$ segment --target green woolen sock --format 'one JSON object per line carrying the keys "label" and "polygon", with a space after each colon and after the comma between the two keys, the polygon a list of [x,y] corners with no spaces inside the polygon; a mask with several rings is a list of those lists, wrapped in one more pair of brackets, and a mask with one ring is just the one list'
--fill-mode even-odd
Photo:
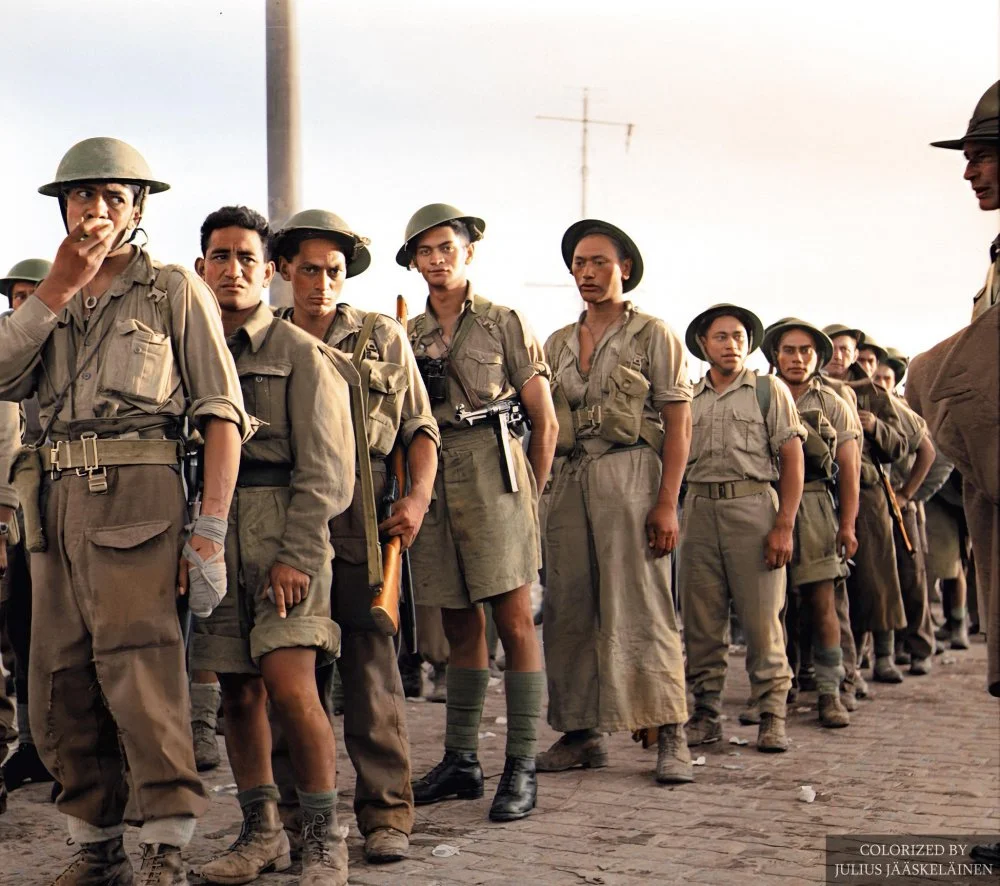
{"label": "green woolen sock", "polygon": [[507,757],[527,757],[534,759],[536,752],[538,719],[541,711],[543,690],[545,685],[545,677],[542,671],[525,672],[505,671],[504,677],[505,683],[508,726],[506,752]]}
{"label": "green woolen sock", "polygon": [[445,746],[446,751],[461,753],[476,753],[478,749],[478,732],[489,679],[489,669],[474,669],[453,667],[449,664],[446,673],[447,700]]}
{"label": "green woolen sock", "polygon": [[950,613],[951,620],[955,622],[961,622],[966,618],[967,610],[965,606],[956,606],[951,608]]}
{"label": "green woolen sock", "polygon": [[894,631],[884,631],[874,632],[874,645],[876,658],[892,657],[894,654]]}
{"label": "green woolen sock", "polygon": [[280,797],[277,785],[273,784],[263,784],[237,793],[237,798],[242,810],[261,802],[268,801],[278,802]]}
{"label": "green woolen sock", "polygon": [[814,647],[813,657],[818,694],[825,694],[838,695],[839,687],[845,675],[843,664],[843,653],[840,646],[826,648]]}
{"label": "green woolen sock", "polygon": [[336,806],[338,793],[336,788],[329,791],[313,792],[306,792],[296,789],[304,819],[307,821],[319,815],[324,815],[329,823],[336,824]]}

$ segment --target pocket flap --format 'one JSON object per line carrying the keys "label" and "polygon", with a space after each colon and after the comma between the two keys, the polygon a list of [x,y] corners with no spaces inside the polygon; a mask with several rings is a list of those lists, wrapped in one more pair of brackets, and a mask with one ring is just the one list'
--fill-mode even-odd
{"label": "pocket flap", "polygon": [[292,363],[289,361],[274,359],[255,361],[249,364],[244,363],[240,368],[239,377],[244,378],[259,376],[273,376],[286,377],[290,375],[292,368]]}
{"label": "pocket flap", "polygon": [[405,391],[408,385],[405,366],[398,364],[380,361],[364,361],[370,370],[369,383],[372,390],[385,394],[391,394]]}
{"label": "pocket flap", "polygon": [[463,355],[481,364],[492,365],[501,364],[503,360],[502,354],[484,351],[472,348],[466,348]]}
{"label": "pocket flap", "polygon": [[116,331],[121,335],[127,335],[134,334],[143,341],[156,342],[166,341],[167,335],[163,333],[156,332],[134,318],[116,320]]}
{"label": "pocket flap", "polygon": [[640,372],[618,364],[611,369],[610,378],[624,393],[630,396],[644,397],[650,387],[649,381]]}
{"label": "pocket flap", "polygon": [[90,530],[86,534],[91,542],[100,547],[124,550],[137,547],[165,532],[171,525],[170,521],[162,520],[157,520]]}

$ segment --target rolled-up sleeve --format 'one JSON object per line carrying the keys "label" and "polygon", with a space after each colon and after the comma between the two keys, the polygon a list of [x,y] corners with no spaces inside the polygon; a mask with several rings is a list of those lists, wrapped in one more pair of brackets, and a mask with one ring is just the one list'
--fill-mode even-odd
{"label": "rolled-up sleeve", "polygon": [[9,312],[0,317],[0,400],[19,402],[34,393],[37,383],[36,379],[41,349],[58,323],[58,317],[39,298],[31,297],[15,312]]}
{"label": "rolled-up sleeve", "polygon": [[499,327],[503,343],[506,375],[517,392],[534,376],[539,375],[545,378],[550,378],[550,371],[541,345],[525,319],[516,310],[510,310],[503,322]]}
{"label": "rolled-up sleeve", "polygon": [[252,434],[252,424],[245,410],[236,367],[226,344],[218,306],[212,293],[202,281],[187,270],[178,267],[170,272],[167,287],[167,296],[170,300],[173,339],[178,345],[177,358],[188,402],[187,415],[202,431],[208,418],[216,418],[236,423],[244,443]]}
{"label": "rolled-up sleeve", "polygon": [[649,341],[649,370],[651,386],[652,405],[658,411],[670,402],[690,402],[692,398],[692,386],[688,376],[687,360],[681,340],[677,333],[661,320],[653,320],[653,331]]}
{"label": "rolled-up sleeve", "polygon": [[9,481],[10,469],[14,454],[20,446],[20,415],[18,405],[13,402],[0,402],[0,506],[16,509],[18,505],[18,498],[16,492]]}
{"label": "rolled-up sleeve", "polygon": [[797,437],[804,442],[807,436],[807,431],[801,422],[791,393],[785,384],[773,376],[768,376],[772,386],[772,397],[767,419],[767,425],[772,452],[777,454],[783,445],[793,438]]}
{"label": "rolled-up sleeve", "polygon": [[440,449],[441,439],[438,423],[433,415],[431,404],[417,366],[413,350],[401,327],[393,321],[385,320],[386,339],[381,353],[384,360],[404,366],[407,379],[407,387],[403,400],[399,432],[405,445],[409,446],[416,433],[424,432],[434,441],[436,446]]}

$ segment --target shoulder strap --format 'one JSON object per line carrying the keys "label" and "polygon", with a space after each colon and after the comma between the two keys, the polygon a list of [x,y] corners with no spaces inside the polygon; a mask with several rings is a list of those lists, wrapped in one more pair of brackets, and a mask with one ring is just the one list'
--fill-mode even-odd
{"label": "shoulder strap", "polygon": [[766,375],[757,375],[755,379],[755,384],[756,396],[760,411],[765,424],[766,425],[772,397],[772,384],[770,376]]}
{"label": "shoulder strap", "polygon": [[383,583],[382,560],[379,544],[374,486],[367,429],[367,406],[369,386],[370,368],[363,363],[363,356],[379,316],[377,312],[369,312],[365,317],[351,359],[353,364],[361,376],[361,384],[350,388],[352,404],[352,416],[361,486],[362,505],[365,534],[368,580],[370,589],[379,588]]}
{"label": "shoulder strap", "polygon": [[170,272],[169,266],[159,266],[154,263],[154,268],[157,272],[149,297],[154,303],[170,335],[172,324],[172,314],[166,287],[167,278]]}

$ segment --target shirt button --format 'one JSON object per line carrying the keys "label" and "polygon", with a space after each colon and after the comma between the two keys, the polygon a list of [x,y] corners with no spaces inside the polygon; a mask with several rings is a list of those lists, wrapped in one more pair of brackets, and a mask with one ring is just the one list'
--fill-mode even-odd
{"label": "shirt button", "polygon": [[81,374],[81,377],[85,380],[89,380],[91,377],[91,373],[86,371]]}
{"label": "shirt button", "polygon": [[255,381],[258,383],[262,383],[263,381],[263,377],[259,375],[255,377]]}
{"label": "shirt button", "polygon": [[142,353],[142,350],[140,346],[135,346],[133,350],[134,350],[134,353],[138,354]]}

